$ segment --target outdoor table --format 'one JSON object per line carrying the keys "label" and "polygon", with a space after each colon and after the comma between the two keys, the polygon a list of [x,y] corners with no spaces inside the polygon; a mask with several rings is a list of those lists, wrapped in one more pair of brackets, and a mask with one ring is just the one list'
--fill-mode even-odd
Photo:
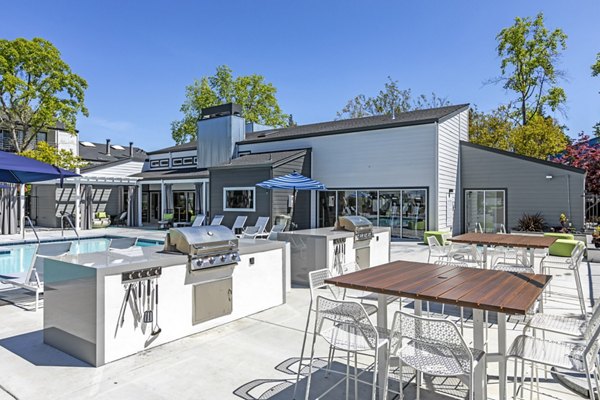
{"label": "outdoor table", "polygon": [[520,235],[471,232],[447,239],[455,243],[474,244],[483,246],[483,263],[487,268],[487,250],[488,246],[501,246],[523,248],[529,249],[530,255],[530,264],[533,268],[535,259],[535,249],[545,249],[550,247],[557,239],[556,237]]}
{"label": "outdoor table", "polygon": [[[388,329],[387,316],[387,296],[411,298],[415,300],[415,314],[421,315],[421,301],[430,301],[464,307],[473,308],[474,338],[474,348],[484,351],[484,311],[498,312],[498,353],[486,354],[486,359],[482,360],[484,368],[477,368],[474,378],[474,393],[476,399],[483,399],[486,389],[485,380],[486,362],[499,362],[499,372],[500,399],[506,399],[506,315],[524,315],[534,304],[552,277],[547,275],[519,273],[452,266],[445,266],[407,261],[397,261],[328,279],[325,283],[341,287],[372,292],[378,294],[377,326]],[[385,365],[382,361],[378,380],[383,383],[386,377]],[[384,355],[380,360],[387,360]]]}

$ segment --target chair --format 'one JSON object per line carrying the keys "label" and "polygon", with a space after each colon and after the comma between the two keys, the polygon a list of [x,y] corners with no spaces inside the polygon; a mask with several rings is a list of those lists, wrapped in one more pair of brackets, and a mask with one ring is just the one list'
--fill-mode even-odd
{"label": "chair", "polygon": [[[588,394],[591,399],[595,398],[592,376],[595,382],[595,386],[599,388],[598,375],[599,371],[598,364],[598,353],[600,346],[599,336],[600,332],[600,312],[595,311],[590,319],[583,334],[583,344],[542,339],[525,335],[520,335],[514,340],[507,353],[507,363],[510,358],[514,358],[514,375],[513,398],[516,398],[517,388],[517,373],[518,361],[522,361],[521,372],[521,382],[524,382],[524,368],[525,362],[531,362],[531,389],[533,393],[533,370],[536,364],[540,364],[546,367],[554,367],[553,372],[557,374],[564,374],[563,370],[585,374],[589,390]],[[539,384],[537,389],[539,397]]]}
{"label": "chair", "polygon": [[585,301],[580,275],[579,268],[584,255],[585,249],[584,243],[580,241],[573,249],[570,257],[561,257],[548,255],[542,258],[541,263],[541,273],[546,275],[549,269],[560,269],[572,271],[573,273],[578,294],[579,302],[581,310],[583,316],[586,317],[587,313]]}
{"label": "chair", "polygon": [[[362,372],[358,374],[358,354],[367,355],[372,351],[374,357],[371,399],[375,400],[377,392],[378,360],[380,351],[384,348],[387,352],[389,330],[375,327],[369,318],[368,314],[363,305],[357,302],[331,299],[318,295],[316,303],[316,316],[314,329],[305,399],[309,400],[316,338],[321,338],[327,342],[333,350],[347,352],[346,378],[346,400],[349,396],[350,382],[350,355],[354,354],[354,398],[358,399],[358,379]],[[338,385],[336,384],[317,397],[323,397]],[[370,370],[371,366],[363,370]],[[386,386],[385,382],[379,383]]]}
{"label": "chair", "polygon": [[232,230],[234,234],[241,234],[242,231],[245,225],[247,218],[247,216],[237,216],[232,227]]}
{"label": "chair", "polygon": [[529,265],[525,265],[516,258],[514,262],[509,262],[508,255],[502,251],[498,251],[497,253],[492,255],[489,269],[497,270],[501,271],[521,273],[528,273],[535,274],[534,267]]}
{"label": "chair", "polygon": [[[301,351],[294,394],[293,398],[295,398],[298,383],[300,376],[306,343],[306,339],[308,334],[308,330],[310,323],[311,315],[316,312],[316,301],[318,292],[324,292],[333,299],[343,299],[345,296],[345,290],[341,288],[327,284],[323,281],[331,277],[331,273],[329,269],[326,268],[309,272],[309,276],[310,302],[308,310],[306,324]],[[366,304],[363,306],[368,313],[372,314],[377,312],[377,306]]]}
{"label": "chair", "polygon": [[174,213],[164,213],[163,216],[162,220],[158,220],[159,228],[160,229],[165,229],[168,227],[173,226]]}
{"label": "chair", "polygon": [[35,310],[37,311],[39,307],[39,295],[44,292],[43,264],[42,260],[38,260],[38,256],[49,256],[53,257],[63,255],[70,251],[72,242],[58,242],[56,243],[44,243],[38,245],[30,263],[29,267],[26,272],[18,273],[13,273],[5,275],[0,275],[0,283],[15,286],[35,293]]}
{"label": "chair", "polygon": [[221,225],[222,222],[224,218],[224,215],[215,215],[212,220],[210,224],[212,226]]}
{"label": "chair", "polygon": [[260,236],[264,234],[265,230],[270,218],[268,217],[258,217],[258,218],[254,226],[258,228],[258,236]]}
{"label": "chair", "polygon": [[105,228],[111,225],[111,217],[105,212],[96,212],[93,219],[92,224],[92,228]]}
{"label": "chair", "polygon": [[173,224],[175,227],[184,226],[188,226],[197,227],[202,226],[206,218],[204,214],[198,214],[192,216],[189,222],[177,222]]}
{"label": "chair", "polygon": [[473,380],[475,368],[480,367],[483,363],[485,352],[469,348],[463,337],[454,323],[445,319],[429,318],[397,311],[394,316],[390,337],[390,357],[397,356],[399,360],[398,370],[400,399],[403,399],[402,369],[405,364],[416,370],[417,399],[420,399],[420,388],[423,373],[436,376],[453,377],[468,377],[469,399],[473,400]]}
{"label": "chair", "polygon": [[116,226],[121,226],[126,225],[127,221],[127,211],[123,212],[113,219],[113,223],[112,224]]}
{"label": "chair", "polygon": [[[468,264],[464,262],[452,261],[443,260],[439,260],[434,262],[435,265],[455,267],[468,268],[469,266]],[[461,319],[461,334],[463,331],[463,307],[460,307]],[[430,316],[430,308],[429,301],[427,301],[427,315]],[[442,302],[442,308],[441,313],[444,314],[445,306],[444,302],[443,304]]]}
{"label": "chair", "polygon": [[124,237],[126,238],[115,238],[110,240],[108,250],[114,249],[127,249],[131,247],[136,246],[137,242],[137,238]]}
{"label": "chair", "polygon": [[450,249],[450,246],[443,246],[440,244],[435,236],[429,236],[427,239],[428,247],[429,245],[428,263],[430,263],[432,257],[443,258],[448,258]]}
{"label": "chair", "polygon": [[[584,339],[585,332],[590,322],[586,319],[566,317],[561,315],[556,315],[541,313],[536,313],[526,324],[523,330],[523,334],[532,329],[535,337],[535,331],[540,330],[543,332],[550,332],[567,336],[576,339]],[[600,299],[598,299],[595,304],[590,320],[594,320],[599,318],[600,309],[599,305]]]}
{"label": "chair", "polygon": [[273,226],[267,236],[267,240],[277,240],[277,234],[283,232],[284,232],[285,228],[286,228],[287,224],[278,224]]}
{"label": "chair", "polygon": [[260,229],[260,228],[255,226],[251,226],[246,228],[243,232],[241,236],[241,238],[246,239],[256,239],[259,233]]}

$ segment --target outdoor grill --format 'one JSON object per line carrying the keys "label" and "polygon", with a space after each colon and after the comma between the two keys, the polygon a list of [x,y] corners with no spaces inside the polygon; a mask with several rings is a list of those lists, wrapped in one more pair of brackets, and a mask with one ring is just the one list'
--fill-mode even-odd
{"label": "outdoor grill", "polygon": [[355,247],[361,244],[361,242],[366,244],[368,246],[369,241],[373,238],[373,226],[371,222],[366,218],[361,216],[340,216],[338,219],[338,229],[354,232],[354,237]]}
{"label": "outdoor grill", "polygon": [[202,226],[196,227],[171,228],[167,234],[164,247],[165,252],[174,252],[188,255],[188,266],[191,271],[222,266],[236,263],[240,261],[238,249],[238,239],[230,229],[224,226]]}

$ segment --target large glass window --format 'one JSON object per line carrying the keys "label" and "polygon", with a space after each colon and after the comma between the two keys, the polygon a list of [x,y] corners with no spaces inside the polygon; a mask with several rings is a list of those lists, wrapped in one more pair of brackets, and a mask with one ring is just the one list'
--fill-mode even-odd
{"label": "large glass window", "polygon": [[175,220],[181,222],[185,221],[187,222],[191,221],[191,217],[194,215],[195,209],[195,191],[173,191],[174,216]]}
{"label": "large glass window", "polygon": [[426,218],[426,192],[423,190],[404,190],[402,193],[402,221],[403,226],[402,235],[403,238],[422,238],[427,227]]}
{"label": "large glass window", "polygon": [[342,216],[349,215],[356,215],[356,191],[352,190],[353,191],[338,191],[338,215]]}
{"label": "large glass window", "polygon": [[472,232],[478,230],[480,225],[484,232],[493,233],[501,231],[501,225],[505,224],[505,190],[465,190],[465,231]]}
{"label": "large glass window", "polygon": [[393,239],[398,239],[402,237],[401,213],[401,191],[397,190],[398,191],[379,191],[379,226],[391,227],[391,235]]}
{"label": "large glass window", "polygon": [[358,214],[370,220],[373,225],[378,226],[378,191],[357,191],[357,210]]}
{"label": "large glass window", "polygon": [[227,187],[223,189],[223,207],[224,211],[255,211],[255,187],[239,187],[237,188]]}
{"label": "large glass window", "polygon": [[318,192],[319,200],[319,226],[324,227],[332,226],[335,224],[336,214],[336,191],[324,191]]}

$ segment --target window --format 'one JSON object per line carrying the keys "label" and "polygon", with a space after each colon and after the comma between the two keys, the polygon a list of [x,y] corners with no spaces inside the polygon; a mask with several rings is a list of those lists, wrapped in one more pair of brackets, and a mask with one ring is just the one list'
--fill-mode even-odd
{"label": "window", "polygon": [[501,225],[505,224],[505,190],[465,190],[465,231],[472,232],[478,229],[480,225],[484,232],[495,233],[501,231]]}
{"label": "window", "polygon": [[36,143],[42,142],[47,142],[47,133],[45,132],[39,132],[37,135],[36,139]]}
{"label": "window", "polygon": [[169,165],[169,160],[167,159],[164,159],[160,160],[160,166],[163,167],[168,167]]}
{"label": "window", "polygon": [[186,165],[192,165],[193,163],[193,158],[191,157],[185,157],[187,158],[183,158],[183,164]]}
{"label": "window", "polygon": [[223,189],[223,211],[255,211],[255,187],[227,187]]}
{"label": "window", "polygon": [[174,158],[172,161],[172,165],[175,166],[181,166],[182,164],[182,159],[180,158]]}
{"label": "window", "polygon": [[152,168],[156,168],[160,166],[160,164],[159,160],[154,160],[150,161],[150,167]]}

